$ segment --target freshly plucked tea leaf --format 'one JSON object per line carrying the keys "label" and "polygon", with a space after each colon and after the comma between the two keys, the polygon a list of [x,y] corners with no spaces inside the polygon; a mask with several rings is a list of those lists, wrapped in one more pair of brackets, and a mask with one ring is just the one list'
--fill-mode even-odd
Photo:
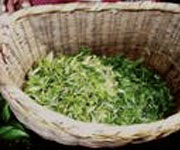
{"label": "freshly plucked tea leaf", "polygon": [[74,56],[68,56],[62,55],[54,59],[52,54],[38,62],[30,71],[28,75],[28,79],[24,86],[24,91],[33,99],[40,104],[77,120],[88,122],[106,123],[110,124],[125,125],[129,124],[151,122],[167,116],[171,112],[173,105],[173,98],[164,81],[153,71],[148,69],[143,66],[143,60],[131,61],[120,56],[110,57],[105,56],[101,57],[90,53],[90,50],[86,49]]}

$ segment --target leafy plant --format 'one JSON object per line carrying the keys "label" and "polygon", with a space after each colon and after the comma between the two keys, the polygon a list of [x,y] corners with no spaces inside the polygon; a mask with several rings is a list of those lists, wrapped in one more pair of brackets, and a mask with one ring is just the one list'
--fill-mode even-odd
{"label": "leafy plant", "polygon": [[27,140],[29,138],[29,134],[25,131],[24,127],[16,120],[11,111],[8,104],[5,101],[0,94],[0,111],[1,109],[0,116],[0,140],[7,141],[11,146],[14,143],[21,142]]}
{"label": "leafy plant", "polygon": [[117,125],[138,123],[149,122],[161,119],[166,116],[171,112],[173,105],[173,98],[165,83],[154,71],[146,69],[140,60],[136,61],[131,61],[120,56],[110,57],[102,56],[104,57],[99,57],[90,53],[89,49],[83,49],[81,52],[74,56],[68,56],[62,55],[56,58],[49,57],[41,60],[35,66],[28,74],[28,79],[23,90],[37,102],[55,111],[57,111],[74,119],[89,122],[93,122],[113,124],[117,124]]}

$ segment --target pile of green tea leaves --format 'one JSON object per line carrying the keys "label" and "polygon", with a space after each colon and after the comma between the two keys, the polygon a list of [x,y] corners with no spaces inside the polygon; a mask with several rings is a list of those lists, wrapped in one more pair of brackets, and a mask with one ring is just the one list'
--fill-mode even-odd
{"label": "pile of green tea leaves", "polygon": [[27,81],[24,86],[24,91],[33,99],[38,103],[62,114],[66,115],[71,118],[82,121],[89,122],[104,123],[120,125],[126,125],[130,124],[151,122],[163,118],[170,114],[173,106],[173,97],[170,92],[165,83],[154,71],[146,69],[143,65],[141,61],[131,61],[120,56],[110,57],[105,56],[101,57],[90,53],[90,50],[85,49],[80,51],[77,55],[73,56],[62,55],[53,59],[45,58],[39,61],[30,71],[27,77]]}

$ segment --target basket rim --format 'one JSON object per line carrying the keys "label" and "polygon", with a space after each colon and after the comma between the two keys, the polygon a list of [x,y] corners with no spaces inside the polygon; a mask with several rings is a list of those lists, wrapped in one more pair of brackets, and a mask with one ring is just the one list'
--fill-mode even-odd
{"label": "basket rim", "polygon": [[37,15],[45,13],[62,12],[67,12],[80,11],[80,10],[88,12],[109,11],[107,10],[118,11],[155,11],[166,12],[171,13],[180,14],[180,6],[179,4],[163,2],[157,2],[146,1],[142,2],[121,2],[109,3],[105,2],[101,3],[83,3],[79,2],[73,3],[60,4],[54,5],[47,5],[35,6],[27,8],[22,9],[15,12],[9,16],[10,23],[11,22],[15,22],[21,19],[22,18],[29,16]]}

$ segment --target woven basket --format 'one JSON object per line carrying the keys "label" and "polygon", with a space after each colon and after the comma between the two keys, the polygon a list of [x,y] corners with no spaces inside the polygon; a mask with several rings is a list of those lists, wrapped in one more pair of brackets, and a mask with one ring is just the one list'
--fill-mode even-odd
{"label": "woven basket", "polygon": [[[59,143],[70,145],[80,145],[90,147],[112,147],[121,146],[130,143],[137,143],[147,141],[164,137],[180,129],[180,114],[178,110],[180,98],[180,29],[180,5],[162,3],[138,2],[136,3],[114,3],[110,4],[106,3],[100,4],[79,3],[58,5],[54,6],[44,6],[30,8],[19,11],[6,18],[9,20],[8,27],[8,34],[3,34],[5,29],[1,30],[1,46],[3,47],[0,51],[0,88],[3,95],[10,105],[11,109],[19,120],[30,129],[46,139],[55,141]],[[166,80],[171,88],[176,98],[177,109],[173,115],[165,119],[150,123],[125,126],[114,126],[103,124],[87,123],[76,121],[58,113],[51,111],[46,108],[35,103],[32,99],[22,92],[21,88],[26,74],[33,64],[40,58],[52,51],[56,54],[60,53],[77,53],[77,51],[83,44],[93,49],[93,52],[99,54],[115,55],[119,53],[132,59],[136,59],[141,57],[145,58],[145,63],[158,71]]]}

